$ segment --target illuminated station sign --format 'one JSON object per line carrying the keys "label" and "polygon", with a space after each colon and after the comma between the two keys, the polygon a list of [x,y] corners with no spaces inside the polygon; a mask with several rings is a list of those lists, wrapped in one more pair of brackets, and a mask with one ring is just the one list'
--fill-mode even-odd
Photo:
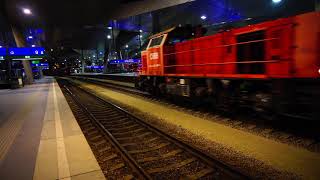
{"label": "illuminated station sign", "polygon": [[10,48],[8,49],[9,55],[13,57],[13,60],[31,60],[42,59],[40,58],[44,57],[45,51],[45,49],[40,47],[35,47],[33,48]]}
{"label": "illuminated station sign", "polygon": [[109,64],[127,64],[138,63],[136,64],[141,63],[141,60],[139,59],[127,59],[125,60],[111,60],[110,59]]}
{"label": "illuminated station sign", "polygon": [[43,48],[9,48],[9,54],[12,56],[29,56],[40,55],[44,55],[45,49]]}
{"label": "illuminated station sign", "polygon": [[5,56],[9,56],[12,60],[33,60],[42,59],[45,55],[45,48],[39,47],[34,47],[30,48],[8,48],[8,52],[6,48],[0,48],[0,61],[1,59],[3,60]]}
{"label": "illuminated station sign", "polygon": [[6,55],[6,48],[0,48],[0,60],[4,60],[4,58]]}

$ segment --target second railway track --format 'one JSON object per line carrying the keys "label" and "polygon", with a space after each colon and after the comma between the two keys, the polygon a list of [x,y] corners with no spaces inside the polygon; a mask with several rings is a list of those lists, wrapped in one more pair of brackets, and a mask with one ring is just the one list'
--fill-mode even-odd
{"label": "second railway track", "polygon": [[[94,131],[90,134],[95,134],[94,128],[104,133],[113,148],[117,150],[118,154],[122,156],[121,160],[115,160],[123,167],[128,166],[128,168],[120,172],[129,174],[120,177],[147,179],[244,179],[249,178],[240,172],[208,155],[203,153],[195,148],[180,141],[148,124],[117,106],[98,97],[93,94],[73,85],[66,80],[59,80],[60,86],[63,87],[66,94],[77,105],[79,113],[85,114],[92,124],[87,127]],[[105,147],[101,152],[107,151]],[[102,138],[98,134],[97,139]],[[132,171],[130,174],[128,171]]]}

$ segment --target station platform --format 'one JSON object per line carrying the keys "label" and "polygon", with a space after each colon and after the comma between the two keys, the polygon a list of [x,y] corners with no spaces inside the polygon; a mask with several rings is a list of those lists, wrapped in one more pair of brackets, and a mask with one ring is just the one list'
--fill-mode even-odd
{"label": "station platform", "polygon": [[33,84],[20,89],[10,90],[0,90],[0,180],[27,179],[43,180],[48,179],[105,179],[103,174],[68,104],[57,83],[53,77],[46,77]]}

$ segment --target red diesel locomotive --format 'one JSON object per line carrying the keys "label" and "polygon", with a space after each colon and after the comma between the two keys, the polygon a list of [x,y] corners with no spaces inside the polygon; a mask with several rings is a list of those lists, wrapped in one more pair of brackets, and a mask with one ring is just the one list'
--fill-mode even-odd
{"label": "red diesel locomotive", "polygon": [[238,106],[245,106],[268,112],[277,113],[315,119],[319,118],[320,98],[320,24],[320,12],[312,12],[291,17],[274,20],[239,28],[230,29],[208,36],[180,42],[174,44],[170,42],[176,35],[177,28],[173,28],[152,36],[146,50],[142,52],[142,65],[137,84],[138,88],[156,94],[167,94],[211,101],[214,106],[232,108]]}

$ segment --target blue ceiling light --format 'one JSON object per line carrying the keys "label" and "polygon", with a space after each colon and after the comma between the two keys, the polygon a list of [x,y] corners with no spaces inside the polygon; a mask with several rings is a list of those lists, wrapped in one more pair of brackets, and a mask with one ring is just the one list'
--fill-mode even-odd
{"label": "blue ceiling light", "polygon": [[28,36],[29,39],[33,39],[33,36]]}

